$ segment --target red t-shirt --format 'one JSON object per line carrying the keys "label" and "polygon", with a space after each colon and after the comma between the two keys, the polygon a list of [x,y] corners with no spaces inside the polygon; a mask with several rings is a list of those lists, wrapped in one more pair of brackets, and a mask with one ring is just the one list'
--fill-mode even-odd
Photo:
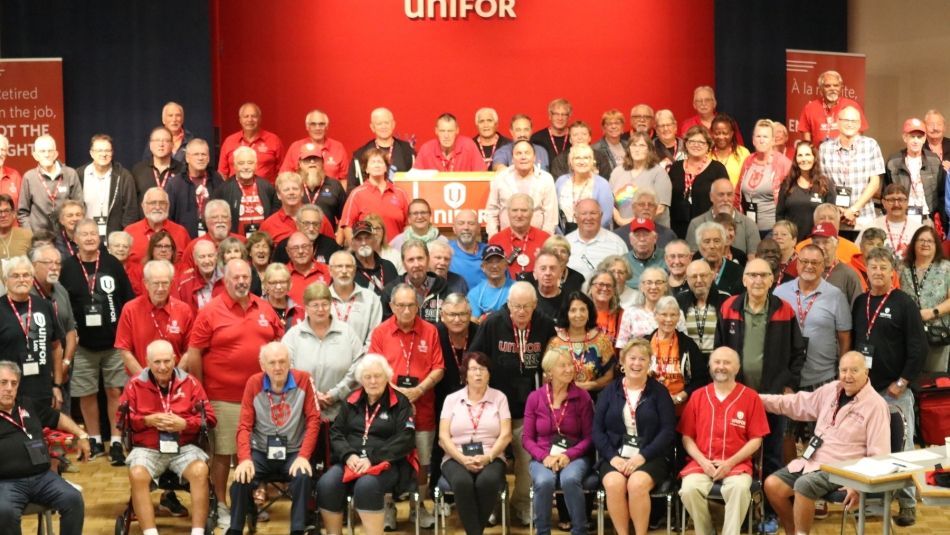
{"label": "red t-shirt", "polygon": [[226,179],[235,175],[236,171],[232,157],[234,150],[240,147],[251,147],[257,153],[257,163],[256,174],[274,184],[279,166],[284,155],[284,148],[281,139],[274,133],[261,129],[257,138],[253,141],[249,141],[243,137],[243,131],[238,131],[228,136],[223,142],[221,148],[218,169],[222,176]]}
{"label": "red t-shirt", "polygon": [[265,219],[262,201],[261,203],[256,181],[247,187],[238,184],[242,194],[240,202],[238,222],[238,233],[244,235],[248,234],[248,226],[252,225],[256,225],[258,230]]}
{"label": "red t-shirt", "polygon": [[168,341],[174,347],[176,364],[187,350],[188,339],[194,320],[194,314],[189,305],[171,296],[163,307],[157,309],[145,294],[132,300],[124,306],[117,327],[115,348],[130,351],[142,367],[147,367],[146,352],[148,344],[155,340],[162,339]]}
{"label": "red t-shirt", "polygon": [[862,108],[856,101],[840,96],[834,106],[829,111],[824,106],[822,97],[808,102],[802,110],[797,127],[797,132],[803,133],[807,132],[811,134],[812,142],[816,146],[827,138],[836,138],[839,134],[837,119],[837,112],[844,107],[852,106],[859,110],[861,118],[860,133],[868,130],[868,123]]}
{"label": "red t-shirt", "polygon": [[311,284],[315,282],[322,282],[329,286],[332,278],[327,265],[319,262],[314,261],[312,266],[309,271],[305,274],[297,270],[291,261],[286,265],[290,273],[290,288],[288,295],[293,301],[299,305],[303,304],[303,295],[306,288]]}
{"label": "red t-shirt", "polygon": [[452,151],[448,157],[444,154],[438,139],[429,140],[420,147],[413,165],[417,169],[433,169],[438,171],[457,172],[486,171],[486,166],[483,154],[471,138],[459,136],[456,141]]}
{"label": "red t-shirt", "polygon": [[[144,218],[127,226],[124,230],[132,236],[132,244],[127,262],[136,262],[140,263],[145,257],[149,240],[156,231],[151,229],[146,219]],[[166,219],[159,230],[165,230],[171,235],[176,247],[176,254],[173,264],[177,264],[181,259],[184,250],[191,238],[186,229],[182,226],[176,223]]]}
{"label": "red t-shirt", "polygon": [[[398,377],[407,375],[416,379],[421,383],[433,370],[444,369],[443,357],[437,329],[430,323],[417,316],[410,333],[403,332],[397,325],[396,317],[392,316],[372,331],[369,352],[384,355],[393,370],[392,384],[398,384]],[[420,431],[432,431],[436,429],[435,401],[435,389],[430,387],[414,404],[416,412],[416,429]]]}
{"label": "red t-shirt", "polygon": [[510,226],[492,236],[489,240],[489,244],[501,246],[505,250],[506,257],[510,257],[515,247],[522,248],[522,254],[527,256],[528,263],[523,266],[516,260],[509,265],[509,272],[513,280],[520,272],[532,272],[536,256],[543,244],[550,236],[548,233],[535,227],[530,228],[524,239],[519,238],[515,235]]}
{"label": "red t-shirt", "polygon": [[355,222],[363,220],[368,214],[378,214],[382,219],[385,227],[387,239],[390,240],[402,232],[407,224],[409,199],[408,194],[403,190],[394,186],[391,182],[387,182],[386,188],[381,192],[377,186],[365,181],[363,184],[351,191],[344,206],[340,226],[351,227]]}
{"label": "red t-shirt", "polygon": [[16,220],[15,213],[17,209],[19,196],[21,190],[22,178],[19,172],[11,167],[3,166],[0,169],[0,194],[6,194],[11,196],[13,200],[14,220],[16,226]]}
{"label": "red t-shirt", "polygon": [[284,333],[283,325],[273,308],[259,297],[250,294],[248,309],[244,309],[225,292],[212,300],[198,312],[189,340],[189,347],[202,350],[202,381],[209,399],[237,403],[241,401],[245,385],[250,377],[260,371],[259,352],[262,345],[280,339]]}
{"label": "red t-shirt", "polygon": [[[349,154],[343,145],[339,141],[326,137],[322,149],[324,160],[323,168],[327,176],[342,180],[346,180],[350,164]],[[280,172],[298,170],[299,156],[302,148],[306,143],[315,143],[309,137],[294,141],[289,147],[280,167]]]}
{"label": "red t-shirt", "polygon": [[[693,392],[681,416],[677,430],[682,435],[691,437],[704,455],[711,460],[721,460],[728,459],[740,450],[751,439],[765,436],[770,432],[763,404],[757,392],[752,389],[740,384],[722,401],[717,398],[714,385],[710,384],[703,388]],[[736,465],[728,475],[752,474],[752,462],[750,457]],[[702,469],[694,459],[690,459],[679,475],[683,476],[694,473],[703,473]]]}

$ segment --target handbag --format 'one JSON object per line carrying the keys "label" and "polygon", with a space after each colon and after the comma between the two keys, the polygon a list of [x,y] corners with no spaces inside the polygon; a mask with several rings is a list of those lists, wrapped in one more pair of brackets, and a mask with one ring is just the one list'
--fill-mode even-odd
{"label": "handbag", "polygon": [[934,346],[943,346],[950,345],[950,328],[947,327],[938,323],[925,325],[925,331],[929,345]]}

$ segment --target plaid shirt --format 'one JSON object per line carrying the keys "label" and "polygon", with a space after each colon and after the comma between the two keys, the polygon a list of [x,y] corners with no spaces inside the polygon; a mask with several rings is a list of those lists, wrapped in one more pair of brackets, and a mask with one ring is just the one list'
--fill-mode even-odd
{"label": "plaid shirt", "polygon": [[[873,175],[882,175],[885,170],[884,160],[878,143],[872,138],[859,135],[854,138],[850,148],[843,147],[840,142],[840,138],[830,139],[820,145],[820,161],[823,172],[839,187],[851,187],[851,201],[852,205],[862,194],[868,183],[868,178]],[[874,203],[869,201],[861,209],[857,227],[862,228],[870,223],[875,216]]]}

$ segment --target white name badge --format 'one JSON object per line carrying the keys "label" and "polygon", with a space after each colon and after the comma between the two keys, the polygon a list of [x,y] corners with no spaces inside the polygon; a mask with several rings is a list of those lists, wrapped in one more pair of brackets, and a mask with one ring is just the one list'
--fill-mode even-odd
{"label": "white name badge", "polygon": [[836,189],[835,206],[843,208],[847,208],[851,206],[851,191],[852,191],[850,187],[837,187]]}
{"label": "white name badge", "polygon": [[32,376],[39,375],[40,372],[39,363],[35,362],[26,362],[23,366],[23,376]]}

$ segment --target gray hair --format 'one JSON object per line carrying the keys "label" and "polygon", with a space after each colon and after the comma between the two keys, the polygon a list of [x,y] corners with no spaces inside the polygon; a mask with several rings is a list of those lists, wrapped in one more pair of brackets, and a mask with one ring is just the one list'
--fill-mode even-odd
{"label": "gray hair", "polygon": [[478,109],[475,113],[474,117],[477,124],[478,118],[482,113],[488,112],[496,123],[500,120],[497,112],[494,108],[488,107],[483,107]]}
{"label": "gray hair", "polygon": [[317,213],[322,223],[323,217],[324,219],[324,214],[322,210],[319,206],[312,204],[307,203],[301,206],[298,211],[297,215],[295,217],[295,222],[300,223],[302,219],[301,216],[306,212],[313,212]]}
{"label": "gray hair", "polygon": [[251,156],[256,163],[257,161],[257,154],[255,150],[249,147],[245,146],[241,146],[236,149],[232,152],[232,157],[235,161],[243,155]]}
{"label": "gray hair", "polygon": [[537,294],[533,285],[526,281],[517,281],[510,286],[507,302],[510,303],[513,296],[517,293],[522,293],[530,295],[533,301],[537,304]]}
{"label": "gray hair", "polygon": [[285,353],[289,362],[290,358],[290,354],[289,349],[286,345],[279,341],[273,341],[261,346],[259,354],[259,361],[262,365],[266,357],[277,352],[281,352]]}
{"label": "gray hair", "polygon": [[451,247],[447,242],[437,239],[429,241],[426,245],[428,252],[431,254],[438,250],[448,251],[450,256],[454,256],[454,252]]}
{"label": "gray hair", "polygon": [[48,249],[54,251],[59,258],[61,259],[62,256],[60,252],[54,245],[49,244],[45,244],[38,247],[32,248],[29,253],[29,257],[32,262],[38,262],[41,255],[43,253]]}
{"label": "gray hair", "polygon": [[647,196],[651,197],[654,201],[658,201],[656,192],[652,188],[646,187],[639,187],[634,193],[632,198],[632,202],[635,203],[639,201],[642,197]]}
{"label": "gray hair", "polygon": [[661,109],[655,112],[655,119],[657,123],[663,118],[668,118],[675,123],[675,117],[672,111],[668,109]]}
{"label": "gray hair", "polygon": [[8,360],[0,360],[0,369],[5,369],[15,374],[18,380],[21,378],[22,374],[21,370],[19,366],[16,362]]}
{"label": "gray hair", "polygon": [[151,260],[147,262],[143,268],[143,276],[145,281],[151,281],[156,269],[160,269],[164,268],[172,280],[174,278],[175,270],[174,266],[168,261],[163,259],[161,260]]}
{"label": "gray hair", "polygon": [[655,305],[654,309],[655,313],[667,310],[674,310],[679,313],[680,309],[677,299],[671,295],[667,295],[660,298]]}
{"label": "gray hair", "polygon": [[403,282],[396,285],[392,290],[390,294],[390,302],[394,299],[398,292],[407,290],[411,291],[418,301],[418,296],[414,288],[407,283]]}
{"label": "gray hair", "polygon": [[421,248],[425,252],[427,260],[429,256],[429,252],[425,242],[414,238],[410,238],[405,241],[402,245],[400,249],[400,255],[402,259],[405,259],[405,256],[408,250],[415,248]]}
{"label": "gray hair", "polygon": [[445,305],[464,305],[470,308],[471,306],[469,301],[465,295],[461,293],[457,292],[453,292],[447,296],[443,301],[443,310]]}
{"label": "gray hair", "polygon": [[34,268],[32,263],[28,257],[24,255],[20,255],[7,259],[4,263],[3,275],[5,280],[14,269],[22,268],[26,267],[31,277],[34,276]]}
{"label": "gray hair", "polygon": [[515,193],[509,197],[507,207],[509,210],[514,200],[526,200],[528,204],[529,211],[533,211],[535,206],[534,200],[530,195],[523,193]]}
{"label": "gray hair", "polygon": [[868,252],[865,256],[865,265],[869,265],[871,260],[883,260],[888,262],[893,269],[896,265],[896,262],[894,256],[891,251],[883,247],[875,247]]}
{"label": "gray hair", "polygon": [[78,232],[81,227],[92,226],[97,229],[96,235],[98,239],[98,225],[94,219],[88,218],[83,218],[77,223],[74,229],[74,235]]}
{"label": "gray hair", "polygon": [[712,231],[719,233],[723,242],[726,242],[728,238],[728,233],[722,225],[713,221],[706,221],[697,227],[694,233],[694,238],[697,244],[698,245],[702,240],[702,235],[707,232]]}
{"label": "gray hair", "polygon": [[[596,270],[597,272],[608,271],[610,267],[619,262],[625,267],[626,275],[623,281],[629,281],[632,277],[632,271],[629,264],[622,255],[609,255],[599,263]],[[588,280],[592,281],[593,277]]]}
{"label": "gray hair", "polygon": [[154,357],[158,356],[160,354],[166,353],[174,356],[175,352],[173,346],[167,341],[163,339],[156,339],[148,344],[146,351],[146,357],[148,362],[151,363]]}
{"label": "gray hair", "polygon": [[219,207],[224,209],[230,219],[231,216],[230,207],[226,201],[222,199],[211,199],[205,204],[204,209],[203,216],[207,221],[209,212],[214,208]]}
{"label": "gray hair", "polygon": [[861,238],[861,244],[866,240],[877,240],[886,241],[887,237],[885,232],[883,229],[876,227],[868,227],[863,231]]}
{"label": "gray hair", "polygon": [[108,234],[107,239],[107,244],[111,245],[116,239],[125,239],[130,247],[133,242],[133,237],[127,232],[123,230],[117,230],[119,231],[114,231]]}
{"label": "gray hair", "polygon": [[393,371],[386,358],[379,354],[373,353],[368,353],[359,360],[355,367],[354,374],[357,380],[362,384],[362,378],[366,370],[373,366],[378,366],[383,372],[386,377],[386,381],[390,382],[393,375]]}

